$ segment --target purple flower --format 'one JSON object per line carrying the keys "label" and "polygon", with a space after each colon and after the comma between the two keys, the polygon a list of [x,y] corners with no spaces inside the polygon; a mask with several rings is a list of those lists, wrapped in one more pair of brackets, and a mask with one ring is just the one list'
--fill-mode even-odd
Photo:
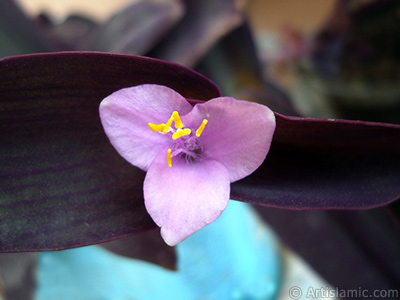
{"label": "purple flower", "polygon": [[230,194],[230,183],[242,179],[256,170],[263,162],[269,150],[275,128],[275,118],[273,112],[265,106],[228,97],[219,97],[193,106],[182,96],[168,87],[158,85],[146,84],[117,91],[103,100],[100,105],[100,116],[105,131],[111,143],[123,158],[135,166],[147,172],[143,188],[146,208],[156,224],[161,227],[161,234],[166,243],[172,246],[177,244],[195,232],[216,220],[227,206]]}

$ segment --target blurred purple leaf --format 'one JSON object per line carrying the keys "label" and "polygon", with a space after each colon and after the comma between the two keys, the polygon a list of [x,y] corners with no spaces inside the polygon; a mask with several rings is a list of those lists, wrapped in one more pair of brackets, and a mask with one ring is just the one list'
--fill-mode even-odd
{"label": "blurred purple leaf", "polygon": [[99,120],[98,105],[104,97],[121,88],[146,83],[156,83],[171,87],[186,97],[208,99],[219,95],[218,89],[205,78],[185,68],[168,63],[146,58],[95,53],[65,53],[61,54],[35,55],[0,60],[0,99],[1,103],[0,126],[1,137],[0,146],[0,251],[18,251],[60,249],[102,242],[149,229],[155,226],[145,210],[142,196],[143,172],[129,164],[116,153],[104,133]]}
{"label": "blurred purple leaf", "polygon": [[154,230],[123,238],[109,242],[98,245],[116,254],[135,259],[139,259],[154,263],[168,269],[176,270],[176,257],[175,248],[167,245],[161,237],[159,230]]}
{"label": "blurred purple leaf", "polygon": [[148,53],[149,56],[181,64],[192,68],[208,50],[214,44],[222,37],[233,29],[240,25],[243,20],[239,0],[221,0],[221,1],[207,0],[199,1],[195,0],[185,0],[186,13],[182,19],[152,51]]}
{"label": "blurred purple leaf", "polygon": [[44,13],[41,13],[36,20],[42,30],[42,34],[46,36],[52,43],[58,47],[59,51],[70,51],[74,50],[82,51],[87,50],[88,44],[92,41],[94,32],[96,31],[99,26],[97,22],[87,17],[79,15],[70,15],[61,21],[54,22],[51,17]]}
{"label": "blurred purple leaf", "polygon": [[297,105],[305,115],[316,117],[351,119],[400,124],[400,90],[398,83],[400,76],[400,43],[398,37],[400,33],[398,12],[400,8],[400,2],[395,0],[371,1],[352,1],[342,0],[336,2],[336,6],[322,27],[313,39],[313,48],[309,55],[310,61],[298,63],[296,70],[296,85],[294,89],[294,98],[298,101]]}
{"label": "blurred purple leaf", "polygon": [[183,7],[179,0],[171,0],[161,2],[157,0],[147,1],[147,0],[134,3],[114,15],[106,22],[98,28],[94,36],[92,44],[87,44],[87,49],[108,52],[142,55],[151,49],[170,29],[183,15]]}
{"label": "blurred purple leaf", "polygon": [[37,253],[4,253],[0,255],[0,300],[2,294],[6,300],[27,300],[34,299],[34,294],[36,287],[36,279]]}
{"label": "blurred purple leaf", "polygon": [[224,94],[238,98],[256,102],[266,105],[276,112],[288,115],[298,116],[299,114],[292,105],[289,96],[282,90],[266,79],[263,74],[262,65],[258,57],[253,38],[249,25],[245,21],[242,25],[233,30],[225,36],[207,52],[196,69],[217,84]]}
{"label": "blurred purple leaf", "polygon": [[0,58],[7,56],[26,54],[34,52],[47,52],[55,50],[41,34],[39,27],[31,20],[27,18],[23,12],[19,8],[14,1],[8,0],[2,0],[0,3]]}
{"label": "blurred purple leaf", "polygon": [[274,229],[285,244],[300,255],[324,278],[333,286],[343,290],[362,289],[374,290],[397,289],[400,283],[400,262],[398,258],[400,251],[400,228],[398,220],[393,216],[389,207],[379,208],[362,211],[294,211],[262,207],[257,208],[266,222]]}

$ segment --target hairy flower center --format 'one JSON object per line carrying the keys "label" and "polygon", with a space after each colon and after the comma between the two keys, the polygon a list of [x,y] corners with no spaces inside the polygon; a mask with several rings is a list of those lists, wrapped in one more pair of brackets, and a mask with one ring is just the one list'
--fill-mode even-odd
{"label": "hairy flower center", "polygon": [[[184,128],[184,124],[183,124],[177,111],[174,111],[168,121],[159,125],[148,123],[149,128],[154,132],[158,132],[162,134],[169,134],[173,141],[170,148],[167,152],[167,163],[170,168],[172,167],[172,157],[179,155],[184,155],[189,162],[200,159],[202,148],[201,144],[198,138],[200,137],[205,127],[209,120],[204,119],[199,127],[193,135],[191,128]],[[174,123],[174,128],[171,127],[172,123]]]}

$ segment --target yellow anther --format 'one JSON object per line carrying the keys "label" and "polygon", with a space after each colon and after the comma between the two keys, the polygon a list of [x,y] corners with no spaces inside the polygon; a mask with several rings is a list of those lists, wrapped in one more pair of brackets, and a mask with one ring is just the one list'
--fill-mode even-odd
{"label": "yellow anther", "polygon": [[166,134],[169,130],[171,125],[174,120],[174,118],[172,115],[166,124],[163,130],[163,133]]}
{"label": "yellow anther", "polygon": [[149,128],[154,132],[162,132],[164,130],[165,126],[165,124],[163,123],[158,125],[150,123],[148,123]]}
{"label": "yellow anther", "polygon": [[205,127],[208,122],[208,120],[204,119],[202,122],[202,123],[198,129],[197,129],[196,133],[196,137],[200,137]]}
{"label": "yellow anther", "polygon": [[185,129],[179,130],[175,132],[172,136],[173,140],[175,140],[183,136],[189,135],[191,134],[191,130],[187,128]]}
{"label": "yellow anther", "polygon": [[177,129],[182,129],[184,126],[177,111],[174,111],[172,114],[173,119],[174,117],[175,127]]}
{"label": "yellow anther", "polygon": [[170,168],[172,167],[171,154],[172,150],[170,149],[168,149],[167,154],[167,159],[168,167]]}

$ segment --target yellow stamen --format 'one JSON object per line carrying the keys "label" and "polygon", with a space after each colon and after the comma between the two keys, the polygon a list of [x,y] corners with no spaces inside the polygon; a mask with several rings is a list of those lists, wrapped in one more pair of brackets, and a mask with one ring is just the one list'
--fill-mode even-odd
{"label": "yellow stamen", "polygon": [[166,124],[163,130],[163,133],[166,134],[169,130],[171,125],[174,120],[174,118],[172,115]]}
{"label": "yellow stamen", "polygon": [[174,111],[172,114],[173,119],[174,117],[175,127],[177,129],[182,129],[184,126],[177,111]]}
{"label": "yellow stamen", "polygon": [[205,127],[208,122],[208,120],[204,119],[202,122],[202,123],[198,129],[197,129],[196,133],[196,137],[200,137]]}
{"label": "yellow stamen", "polygon": [[158,125],[150,123],[148,123],[149,128],[154,132],[162,132],[164,130],[165,126],[165,124],[163,123]]}
{"label": "yellow stamen", "polygon": [[167,154],[167,162],[170,169],[172,167],[171,154],[172,150],[170,149],[168,149]]}
{"label": "yellow stamen", "polygon": [[187,128],[185,129],[179,130],[175,132],[172,136],[173,140],[175,140],[183,136],[189,135],[191,134],[191,130]]}

